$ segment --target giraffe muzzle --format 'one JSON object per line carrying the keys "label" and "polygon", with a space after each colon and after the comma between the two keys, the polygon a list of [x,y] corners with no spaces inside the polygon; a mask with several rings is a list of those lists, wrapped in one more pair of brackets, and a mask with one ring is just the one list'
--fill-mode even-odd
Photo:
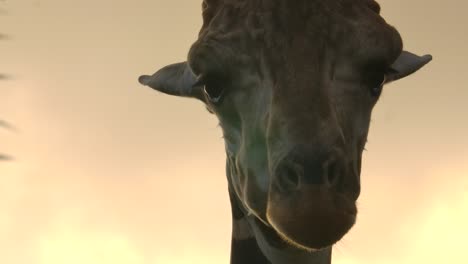
{"label": "giraffe muzzle", "polygon": [[[292,152],[278,164],[271,183],[268,200],[267,213],[268,222],[272,225],[281,237],[299,247],[307,249],[320,249],[328,247],[340,240],[354,225],[357,213],[355,202],[358,196],[358,188],[354,188],[359,185],[356,177],[348,170],[345,156],[338,150],[323,152],[318,151],[312,152],[300,149],[300,151]],[[307,153],[322,153],[322,155],[307,155]]]}

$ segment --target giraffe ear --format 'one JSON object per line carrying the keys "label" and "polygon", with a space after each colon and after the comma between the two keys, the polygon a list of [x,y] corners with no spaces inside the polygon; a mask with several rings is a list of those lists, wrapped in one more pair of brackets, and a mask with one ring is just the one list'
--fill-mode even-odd
{"label": "giraffe ear", "polygon": [[419,56],[414,54],[407,51],[403,51],[393,64],[390,67],[386,75],[386,83],[392,82],[403,78],[417,71],[432,60],[432,56],[430,55]]}
{"label": "giraffe ear", "polygon": [[169,65],[164,67],[152,75],[144,75],[140,76],[138,80],[140,84],[150,87],[158,91],[171,95],[194,98],[204,101],[202,91],[200,86],[196,85],[197,79],[186,62],[182,62]]}

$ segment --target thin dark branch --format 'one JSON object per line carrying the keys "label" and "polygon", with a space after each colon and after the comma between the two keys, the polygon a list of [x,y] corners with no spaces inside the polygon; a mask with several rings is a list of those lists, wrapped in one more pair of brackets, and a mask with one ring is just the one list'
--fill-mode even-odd
{"label": "thin dark branch", "polygon": [[[4,120],[0,120],[0,128],[6,129],[11,131],[15,131],[15,129],[12,125],[5,121]],[[1,153],[0,154],[0,162],[6,161],[10,161],[14,159],[13,158],[12,156]]]}
{"label": "thin dark branch", "polygon": [[9,130],[12,131],[16,131],[15,127],[6,121],[0,119],[0,128],[4,128]]}
{"label": "thin dark branch", "polygon": [[13,160],[13,157],[3,154],[0,154],[0,162],[5,161],[9,161]]}
{"label": "thin dark branch", "polygon": [[9,75],[0,73],[0,80],[6,80],[11,79],[11,75],[10,77]]}
{"label": "thin dark branch", "polygon": [[[6,129],[11,131],[15,131],[14,127],[12,125],[5,121],[0,119],[0,128]],[[13,159],[13,157],[5,154],[0,153],[0,161],[9,161]],[[10,78],[8,75],[0,73],[0,81],[10,79]],[[8,40],[9,38],[9,36],[5,34],[1,33],[0,34],[0,40]],[[1,9],[0,10],[0,15],[6,13],[5,10]]]}

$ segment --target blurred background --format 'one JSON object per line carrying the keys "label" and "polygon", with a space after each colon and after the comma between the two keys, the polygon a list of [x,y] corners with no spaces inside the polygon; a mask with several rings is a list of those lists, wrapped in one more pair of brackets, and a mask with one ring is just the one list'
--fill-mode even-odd
{"label": "blurred background", "polygon": [[[11,77],[0,81],[0,119],[14,124],[15,130],[0,129],[0,152],[14,156],[14,161],[0,162],[0,264],[156,264],[228,263],[229,256],[231,220],[224,168],[224,147],[217,121],[199,102],[162,95],[137,84],[137,76],[152,72],[167,64],[184,60],[201,24],[201,1],[124,0],[2,0],[0,4],[0,72]],[[359,217],[356,227],[334,248],[334,264],[437,263],[468,263],[465,240],[468,233],[468,90],[465,73],[468,41],[466,31],[468,2],[459,0],[436,1],[432,0],[380,0],[383,15],[389,23],[397,27],[403,37],[406,49],[418,54],[432,53],[434,60],[417,74],[388,86],[374,112],[362,173],[362,192],[359,202]]]}

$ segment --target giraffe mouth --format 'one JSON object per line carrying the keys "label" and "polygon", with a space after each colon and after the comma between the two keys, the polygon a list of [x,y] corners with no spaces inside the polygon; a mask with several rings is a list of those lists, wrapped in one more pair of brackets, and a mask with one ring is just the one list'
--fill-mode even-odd
{"label": "giraffe mouth", "polygon": [[354,199],[350,198],[346,194],[334,193],[322,186],[317,186],[312,185],[305,186],[293,194],[285,195],[272,192],[270,195],[267,210],[267,217],[268,221],[277,232],[281,238],[299,248],[307,250],[319,250],[331,246],[340,240],[352,227],[356,221],[357,211]]}

